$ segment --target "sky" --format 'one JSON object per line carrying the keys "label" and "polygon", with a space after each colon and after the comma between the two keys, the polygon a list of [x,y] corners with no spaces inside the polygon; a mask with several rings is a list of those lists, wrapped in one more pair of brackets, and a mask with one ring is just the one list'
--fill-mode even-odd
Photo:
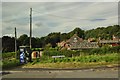
{"label": "sky", "polygon": [[52,32],[56,32],[67,33],[71,31],[75,28],[78,27],[84,30],[88,30],[97,28],[98,27],[104,27],[118,24],[118,2],[82,2],[59,2],[20,2],[19,1],[17,2],[9,2],[6,0],[3,2],[2,3],[2,11],[0,8],[0,12],[2,12],[2,16],[0,18],[0,24],[2,24],[2,28],[0,28],[0,32],[2,33],[2,36],[14,36],[14,29],[16,26],[17,30],[17,37],[18,37],[23,34],[27,34],[29,37],[29,22],[30,8],[34,9],[32,11],[32,33],[33,38],[34,37],[40,37],[45,36]]}

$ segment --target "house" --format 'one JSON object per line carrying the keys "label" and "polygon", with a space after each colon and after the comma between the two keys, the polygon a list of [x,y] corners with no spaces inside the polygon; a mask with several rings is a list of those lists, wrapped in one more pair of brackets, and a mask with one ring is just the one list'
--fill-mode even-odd
{"label": "house", "polygon": [[98,42],[89,42],[85,40],[86,41],[76,43],[73,45],[71,47],[72,50],[77,49],[85,49],[94,48],[98,48],[99,46],[98,47]]}
{"label": "house", "polygon": [[74,50],[83,49],[94,48],[98,48],[99,46],[98,47],[98,42],[90,42],[86,40],[84,40],[81,38],[76,35],[78,34],[74,34],[70,39],[66,41],[61,41],[63,42],[59,43],[59,47],[60,46],[63,48],[61,49],[65,48],[69,50]]}
{"label": "house", "polygon": [[74,34],[71,38],[66,41],[63,41],[58,44],[60,47],[61,45],[61,49],[74,50],[85,49],[94,48],[98,48],[103,46],[107,44],[107,45],[114,46],[119,46],[120,44],[120,39],[117,37],[113,35],[113,39],[111,40],[100,40],[100,37],[98,42],[97,40],[96,43],[94,38],[89,38],[88,40],[84,40],[81,38],[76,35],[78,34]]}
{"label": "house", "polygon": [[70,48],[69,44],[68,44],[64,41],[61,42],[56,44],[60,47],[62,48],[60,49],[69,49]]}
{"label": "house", "polygon": [[119,46],[120,44],[120,39],[116,36],[113,35],[113,39],[111,40],[99,40],[99,45],[102,46],[106,45],[115,46]]}
{"label": "house", "polygon": [[66,41],[67,43],[72,44],[76,43],[77,42],[82,42],[84,40],[76,35],[78,34],[74,34],[70,39]]}

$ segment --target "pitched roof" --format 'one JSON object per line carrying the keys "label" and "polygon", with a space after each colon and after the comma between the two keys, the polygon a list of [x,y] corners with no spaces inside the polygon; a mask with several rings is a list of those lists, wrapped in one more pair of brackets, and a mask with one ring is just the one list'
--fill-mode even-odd
{"label": "pitched roof", "polygon": [[78,34],[74,34],[70,39],[65,42],[69,43],[80,42],[81,42],[84,40],[76,35]]}

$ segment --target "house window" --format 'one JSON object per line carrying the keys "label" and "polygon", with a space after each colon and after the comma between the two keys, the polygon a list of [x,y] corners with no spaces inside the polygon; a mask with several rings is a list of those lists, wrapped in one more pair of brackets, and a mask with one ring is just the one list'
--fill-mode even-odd
{"label": "house window", "polygon": [[74,42],[77,42],[77,38],[74,38]]}

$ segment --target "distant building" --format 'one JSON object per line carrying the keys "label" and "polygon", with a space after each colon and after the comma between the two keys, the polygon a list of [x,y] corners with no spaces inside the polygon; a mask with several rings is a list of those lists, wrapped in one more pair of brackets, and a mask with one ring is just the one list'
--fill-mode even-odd
{"label": "distant building", "polygon": [[66,41],[63,41],[60,43],[57,44],[63,48],[61,49],[65,48],[69,50],[74,50],[83,49],[94,48],[98,48],[99,46],[98,47],[98,42],[91,42],[84,40],[81,38],[76,35],[78,34],[74,34],[70,39]]}
{"label": "distant building", "polygon": [[99,40],[99,45],[102,46],[106,45],[115,46],[119,46],[120,44],[120,39],[116,36],[113,35],[113,39],[111,40]]}
{"label": "distant building", "polygon": [[78,42],[71,46],[72,51],[73,50],[76,49],[85,49],[94,48],[98,48],[99,46],[98,47],[98,42],[90,42],[84,41],[82,42]]}
{"label": "distant building", "polygon": [[88,42],[95,42],[95,38],[88,38]]}
{"label": "distant building", "polygon": [[93,38],[89,38],[88,40],[84,40],[81,38],[76,35],[78,34],[74,34],[71,38],[66,41],[63,41],[59,43],[58,44],[59,47],[60,45],[61,49],[74,50],[84,49],[97,48],[101,47],[105,45],[110,45],[111,47],[114,46],[119,46],[120,44],[120,39],[117,37],[113,35],[113,39],[111,40],[100,40],[100,39],[99,37],[99,41],[95,41],[95,39]]}

